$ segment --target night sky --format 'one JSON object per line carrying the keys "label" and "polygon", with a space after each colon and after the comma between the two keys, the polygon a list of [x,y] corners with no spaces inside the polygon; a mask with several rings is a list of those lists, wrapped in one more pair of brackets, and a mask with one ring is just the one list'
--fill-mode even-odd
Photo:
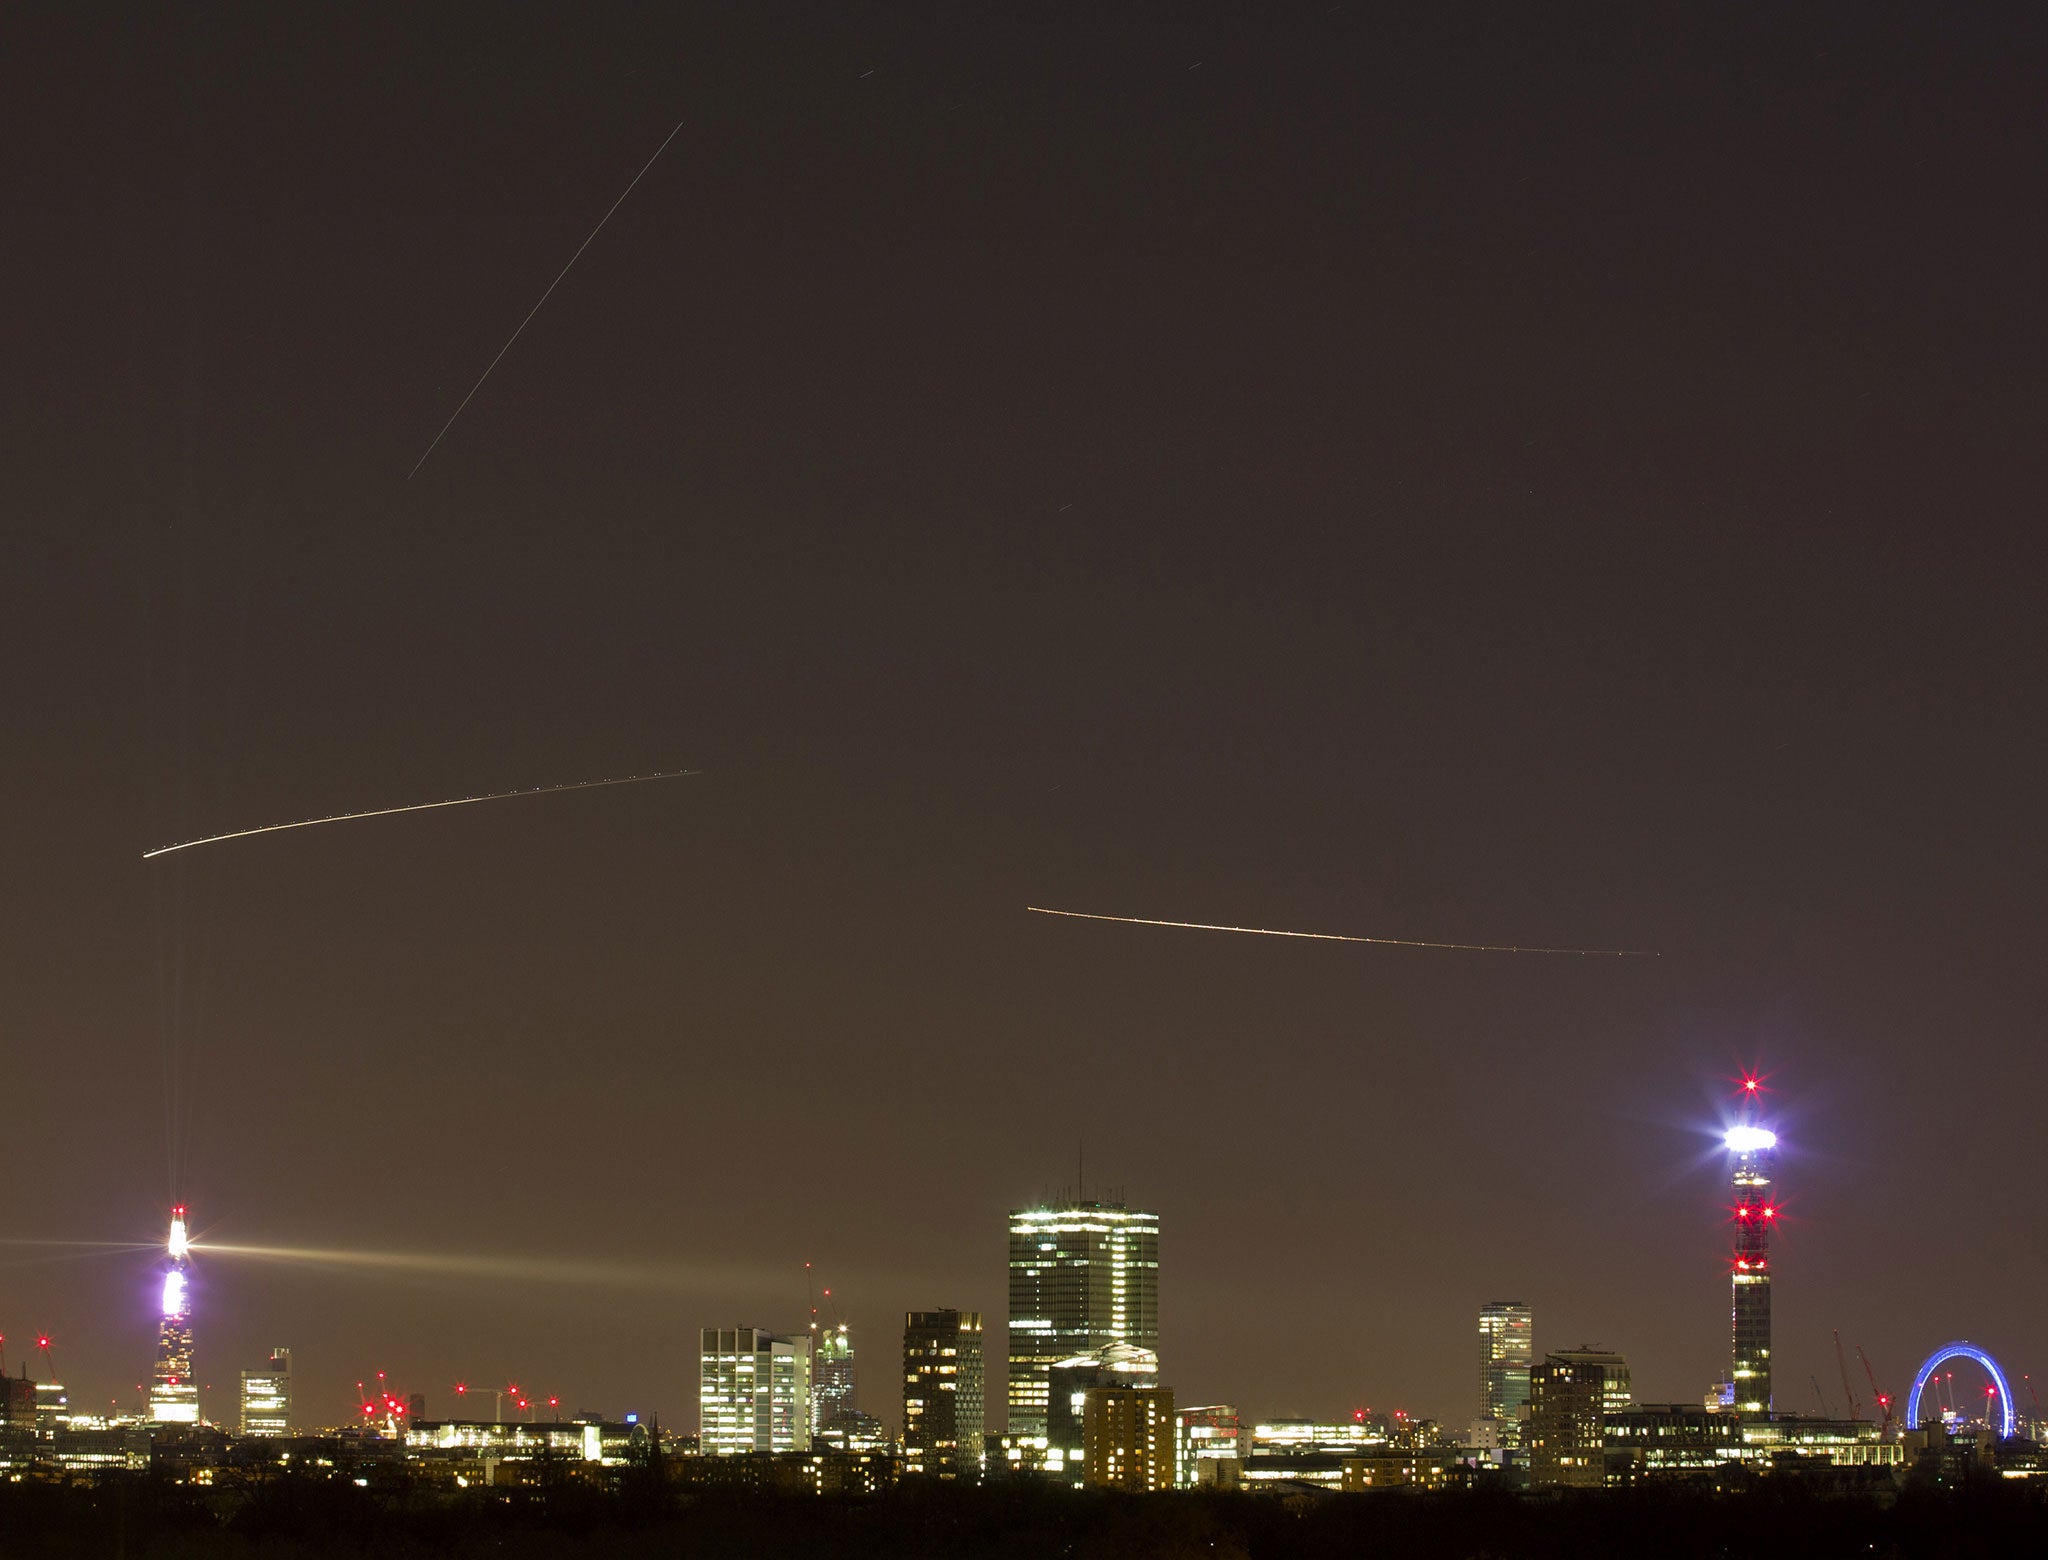
{"label": "night sky", "polygon": [[[1260,4],[16,7],[0,30],[8,67],[0,875],[6,1238],[153,1241],[183,1196],[203,1241],[481,1259],[444,1270],[200,1257],[196,1345],[211,1414],[231,1419],[234,1372],[292,1345],[303,1421],[340,1420],[376,1368],[444,1413],[458,1377],[694,1428],[698,1327],[804,1324],[806,1259],[856,1332],[864,1407],[893,1421],[902,1311],[979,1307],[1001,1358],[1005,1211],[1086,1177],[1162,1214],[1162,1373],[1179,1397],[1267,1416],[1403,1407],[1462,1427],[1477,1411],[1476,1306],[1528,1300],[1540,1348],[1620,1348],[1644,1398],[1695,1400],[1728,1364],[1723,1110],[1745,1063],[1769,1073],[1788,1217],[1776,1283],[1779,1407],[1840,1406],[1830,1329],[1867,1348],[1891,1391],[1952,1336],[2044,1373],[2044,637],[2041,615],[2048,27],[2022,8]],[[47,1327],[76,1401],[133,1400],[154,1353],[153,1254],[7,1246],[0,1290],[11,1367]],[[1050,920],[1025,905],[1396,937],[1658,949],[1640,961],[1383,949]],[[684,766],[699,777],[244,839],[145,863],[150,845],[316,814]],[[414,478],[406,473],[535,300],[678,119],[682,128]]]}

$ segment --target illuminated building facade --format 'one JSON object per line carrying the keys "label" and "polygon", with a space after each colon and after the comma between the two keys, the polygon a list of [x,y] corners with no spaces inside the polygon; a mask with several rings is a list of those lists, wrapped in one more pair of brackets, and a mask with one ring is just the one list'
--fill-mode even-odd
{"label": "illuminated building facade", "polygon": [[1480,1352],[1481,1422],[1491,1422],[1491,1431],[1500,1446],[1512,1447],[1520,1445],[1521,1415],[1530,1398],[1531,1370],[1534,1364],[1532,1309],[1519,1301],[1499,1301],[1483,1304],[1479,1317]]}
{"label": "illuminated building facade", "polygon": [[1052,1365],[1110,1344],[1130,1344],[1156,1353],[1158,1344],[1158,1215],[1113,1202],[1077,1199],[1060,1206],[1012,1211],[1009,1223],[1008,1411],[1011,1437],[1043,1437],[1047,1432]]}
{"label": "illuminated building facade", "polygon": [[854,1353],[847,1324],[842,1324],[815,1334],[812,1369],[811,1427],[814,1433],[831,1424],[838,1415],[852,1412],[855,1407],[855,1374]]}
{"label": "illuminated building facade", "polygon": [[981,1313],[945,1310],[907,1312],[904,1339],[904,1397],[903,1474],[975,1481],[982,1475],[985,1449],[985,1411]]}
{"label": "illuminated building facade", "polygon": [[1532,1369],[1530,1409],[1524,1435],[1532,1487],[1598,1488],[1608,1483],[1605,1427],[1609,1416],[1631,1407],[1630,1370],[1620,1354],[1584,1349],[1551,1354]]}
{"label": "illuminated building facade", "polygon": [[[1772,1163],[1776,1142],[1775,1134],[1747,1120],[1727,1132],[1726,1143],[1734,1158],[1732,1173],[1736,1238],[1731,1270],[1732,1298],[1731,1408],[1740,1415],[1768,1415],[1772,1405],[1771,1344],[1771,1276],[1768,1246],[1778,1212],[1772,1190]],[[1754,1092],[1754,1079],[1745,1083]]]}
{"label": "illuminated building facade", "polygon": [[1249,1431],[1233,1405],[1198,1405],[1177,1410],[1175,1415],[1177,1476],[1184,1487],[1223,1483],[1235,1479],[1249,1451]]}
{"label": "illuminated building facade", "polygon": [[700,1445],[703,1452],[716,1455],[809,1450],[810,1437],[810,1352],[808,1338],[792,1338],[749,1327],[702,1329],[700,1345]]}
{"label": "illuminated building facade", "polygon": [[272,1350],[268,1364],[264,1368],[241,1371],[240,1430],[244,1436],[275,1437],[290,1433],[292,1390],[290,1350],[280,1347]]}
{"label": "illuminated building facade", "polygon": [[152,1386],[149,1395],[149,1418],[156,1423],[197,1423],[199,1416],[198,1394],[193,1375],[189,1243],[186,1208],[181,1204],[172,1210],[167,1248],[168,1262],[162,1287],[158,1345]]}
{"label": "illuminated building facade", "polygon": [[1158,1386],[1158,1359],[1153,1351],[1126,1344],[1112,1344],[1054,1364],[1048,1372],[1048,1407],[1044,1471],[1049,1475],[1064,1475],[1077,1485],[1082,1482],[1085,1447],[1085,1400],[1087,1392],[1098,1387],[1144,1388]]}
{"label": "illuminated building facade", "polygon": [[1173,1395],[1170,1389],[1155,1386],[1141,1387],[1104,1386],[1088,1388],[1084,1397],[1083,1418],[1086,1449],[1083,1482],[1087,1487],[1146,1492],[1170,1489],[1176,1484]]}

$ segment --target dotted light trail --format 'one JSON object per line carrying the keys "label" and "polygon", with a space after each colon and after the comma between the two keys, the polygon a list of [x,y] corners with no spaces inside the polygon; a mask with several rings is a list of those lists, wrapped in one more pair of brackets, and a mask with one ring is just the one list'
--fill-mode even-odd
{"label": "dotted light trail", "polygon": [[1601,957],[1660,957],[1657,952],[1645,950],[1477,944],[1260,928],[1123,916],[1028,906],[1027,911],[1040,914],[1113,923],[1360,944],[1461,951]]}
{"label": "dotted light trail", "polygon": [[145,860],[204,845],[253,836],[332,823],[459,806],[518,797],[528,797],[647,782],[696,775],[702,771],[684,770],[577,782],[346,813],[243,829],[159,847],[142,853]]}

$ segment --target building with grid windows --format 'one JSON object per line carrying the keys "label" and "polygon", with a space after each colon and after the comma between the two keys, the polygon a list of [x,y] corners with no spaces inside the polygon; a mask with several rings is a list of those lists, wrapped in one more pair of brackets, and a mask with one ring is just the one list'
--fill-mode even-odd
{"label": "building with grid windows", "polygon": [[1479,1317],[1480,1353],[1480,1421],[1499,1446],[1512,1447],[1520,1445],[1521,1417],[1530,1397],[1530,1380],[1533,1363],[1533,1322],[1531,1308],[1518,1301],[1495,1301],[1482,1306]]}
{"label": "building with grid windows", "polygon": [[1549,1354],[1533,1371],[1530,1409],[1525,1428],[1530,1483],[1536,1487],[1603,1488],[1609,1481],[1605,1429],[1610,1416],[1628,1409],[1632,1402],[1629,1368],[1620,1354],[1600,1350],[1582,1349]]}
{"label": "building with grid windows", "polygon": [[259,1369],[245,1369],[240,1374],[240,1431],[245,1436],[283,1436],[290,1433],[292,1391],[290,1349],[280,1347],[272,1349],[268,1365]]}
{"label": "building with grid windows", "polygon": [[904,1345],[904,1402],[903,1471],[906,1476],[920,1475],[969,1480],[979,1479],[983,1470],[985,1433],[981,1313],[945,1310],[907,1312]]}
{"label": "building with grid windows", "polygon": [[1158,1215],[1115,1202],[1077,1199],[1055,1206],[1012,1211],[1009,1221],[1008,1413],[1010,1437],[1044,1438],[1048,1428],[1050,1372],[1054,1364],[1116,1343],[1156,1352],[1158,1344]]}
{"label": "building with grid windows", "polygon": [[707,1454],[806,1451],[810,1445],[810,1352],[808,1338],[782,1336],[751,1327],[702,1329],[700,1352],[700,1447]]}

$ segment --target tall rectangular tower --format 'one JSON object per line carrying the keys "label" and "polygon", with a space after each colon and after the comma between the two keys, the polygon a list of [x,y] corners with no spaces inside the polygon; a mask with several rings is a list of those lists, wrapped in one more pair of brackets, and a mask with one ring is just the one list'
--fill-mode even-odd
{"label": "tall rectangular tower", "polygon": [[1736,1247],[1732,1265],[1732,1339],[1731,1358],[1732,1408],[1739,1414],[1768,1415],[1772,1407],[1770,1231],[1774,1228],[1777,1210],[1772,1190],[1772,1160],[1777,1138],[1770,1130],[1746,1122],[1727,1131],[1726,1144],[1735,1157],[1732,1174]]}
{"label": "tall rectangular tower", "polygon": [[802,1451],[810,1448],[810,1359],[808,1340],[773,1334],[757,1328],[702,1328],[700,1352],[700,1446],[708,1454]]}
{"label": "tall rectangular tower", "polygon": [[904,1474],[975,1480],[983,1473],[985,1422],[981,1313],[947,1310],[907,1312],[904,1341],[904,1400],[903,1467]]}
{"label": "tall rectangular tower", "polygon": [[1522,1411],[1530,1399],[1533,1358],[1533,1321],[1531,1309],[1520,1301],[1499,1301],[1483,1304],[1479,1315],[1480,1353],[1481,1419],[1497,1422],[1501,1446],[1519,1446]]}
{"label": "tall rectangular tower", "polygon": [[1126,1208],[1122,1203],[1076,1199],[1057,1207],[1014,1210],[1009,1221],[1008,1413],[1011,1435],[1042,1436],[1047,1430],[1049,1371],[1055,1363],[1116,1342],[1158,1351],[1158,1214]]}

